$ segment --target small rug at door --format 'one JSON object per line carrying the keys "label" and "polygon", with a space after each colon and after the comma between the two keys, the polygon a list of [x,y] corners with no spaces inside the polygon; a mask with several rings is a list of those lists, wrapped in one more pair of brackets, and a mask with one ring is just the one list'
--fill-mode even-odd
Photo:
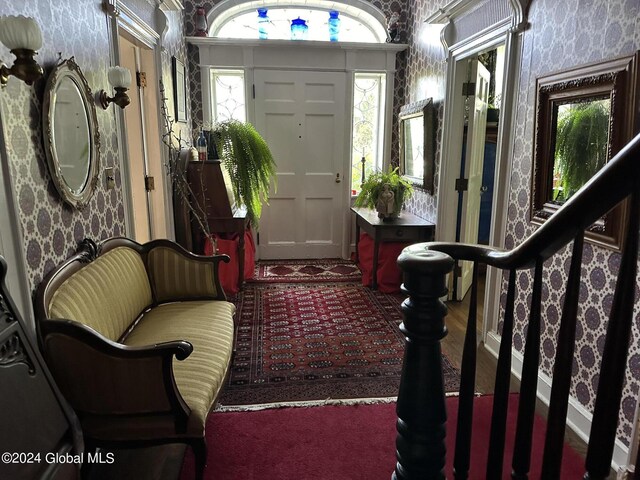
{"label": "small rug at door", "polygon": [[[235,413],[212,413],[208,418],[206,432],[209,455],[204,478],[208,480],[389,480],[395,467],[396,404],[386,404],[342,406],[325,406],[309,408],[287,408]],[[493,396],[475,398],[474,407],[470,479],[485,479]],[[534,423],[530,478],[540,478],[542,453],[545,431],[545,420],[536,415]],[[446,443],[448,456],[445,471],[448,478],[452,478],[452,464],[455,441],[455,425],[458,407],[458,397],[449,397],[446,401],[448,420]],[[515,428],[518,398],[516,394],[510,396],[507,425],[505,453],[502,478],[509,478]],[[578,453],[565,444],[560,479],[582,479],[584,462]],[[180,480],[194,479],[194,464],[191,450],[187,449]]]}
{"label": "small rug at door", "polygon": [[[404,350],[404,338],[398,327],[402,319],[400,307],[403,296],[384,294],[354,283],[298,284],[271,284],[249,283],[236,298],[238,310],[236,314],[237,329],[235,351],[230,374],[219,401],[221,406],[266,404],[312,400],[377,398],[397,395]],[[443,356],[445,392],[457,391],[459,384],[459,371]]]}
{"label": "small rug at door", "polygon": [[356,264],[350,261],[339,259],[324,259],[320,260],[267,260],[259,261],[256,267],[256,273],[254,281],[263,282],[284,282],[288,283],[301,282],[357,282],[361,280],[361,273]]}

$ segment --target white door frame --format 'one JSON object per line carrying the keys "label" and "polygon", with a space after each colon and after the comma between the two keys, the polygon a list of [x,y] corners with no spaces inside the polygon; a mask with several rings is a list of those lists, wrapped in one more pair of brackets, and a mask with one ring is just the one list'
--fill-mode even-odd
{"label": "white door frame", "polygon": [[[163,31],[159,33],[154,30],[120,0],[109,0],[116,3],[112,9],[108,9],[107,13],[110,17],[109,26],[111,41],[111,65],[120,65],[119,42],[120,30],[126,32],[142,44],[153,51],[156,79],[162,79],[162,60],[161,51],[162,37],[166,25],[162,25]],[[125,227],[127,235],[131,235],[134,229],[134,212],[130,178],[129,155],[125,130],[124,111],[114,107],[116,118],[116,127],[118,131],[118,149],[122,153],[120,161],[121,176],[125,215]],[[166,166],[168,158],[166,148],[161,148],[161,168],[163,173],[161,179],[156,179],[156,188],[161,187],[164,193],[164,210],[166,214],[167,237],[171,240],[175,240],[175,233],[171,185],[167,175]],[[159,107],[157,120],[158,132],[162,135],[164,126],[160,108]],[[162,97],[159,86],[159,80],[151,87],[156,89],[156,98],[161,99]],[[158,8],[156,12],[156,18],[162,18],[162,11]]]}
{"label": "white door frame", "polygon": [[[521,41],[519,29],[513,27],[512,20],[508,19],[470,38],[448,47],[444,41],[448,35],[442,34],[443,42],[448,51],[447,68],[447,84],[443,127],[442,150],[439,174],[440,182],[438,203],[436,240],[451,242],[455,241],[458,198],[458,193],[455,189],[455,181],[459,174],[461,161],[464,118],[464,99],[461,93],[467,74],[467,59],[498,45],[505,44],[505,60],[501,112],[499,120],[490,235],[490,245],[502,249],[505,242],[509,193],[509,182],[511,175],[512,140],[515,121],[515,103],[519,78],[519,68]],[[482,337],[485,342],[488,332],[497,330],[499,313],[502,276],[500,271],[490,267],[487,271]]]}
{"label": "white door frame", "polygon": [[[245,75],[245,91],[247,106],[247,122],[255,123],[255,109],[252,90],[255,69],[347,72],[347,81],[345,111],[345,133],[348,137],[344,147],[344,165],[343,172],[351,172],[351,155],[353,96],[353,82],[355,73],[386,73],[386,112],[384,129],[385,141],[383,156],[383,165],[389,165],[391,156],[391,144],[396,55],[407,48],[406,44],[383,43],[377,44],[341,42],[337,45],[330,42],[305,42],[282,40],[269,40],[221,39],[209,37],[186,37],[189,43],[199,48],[201,81],[202,85],[204,122],[212,123],[211,106],[206,96],[210,90],[210,68],[243,70]],[[353,217],[350,208],[344,208],[344,219],[342,251],[343,258],[349,258]],[[350,199],[350,190],[348,183],[344,182],[343,195]],[[349,199],[343,204],[348,207]],[[259,258],[259,245],[256,256]]]}
{"label": "white door frame", "polygon": [[27,275],[26,253],[24,249],[24,244],[14,186],[11,177],[5,138],[5,131],[1,113],[0,114],[0,226],[0,252],[6,260],[8,268],[6,280],[7,287],[16,306],[26,325],[30,326],[30,333],[35,339],[35,327],[33,309]]}

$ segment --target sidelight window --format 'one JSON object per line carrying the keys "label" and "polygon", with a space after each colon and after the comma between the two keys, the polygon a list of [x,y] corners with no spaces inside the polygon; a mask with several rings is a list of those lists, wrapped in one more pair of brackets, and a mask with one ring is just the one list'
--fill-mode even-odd
{"label": "sidelight window", "polygon": [[245,91],[244,72],[241,70],[232,70],[212,69],[210,82],[211,88],[211,116],[214,123],[234,119],[242,122],[246,122],[246,108]]}
{"label": "sidelight window", "polygon": [[385,74],[379,73],[356,73],[354,81],[353,112],[352,168],[351,186],[353,196],[360,191],[360,185],[369,174],[375,171],[380,171],[383,167],[384,119],[385,101]]}

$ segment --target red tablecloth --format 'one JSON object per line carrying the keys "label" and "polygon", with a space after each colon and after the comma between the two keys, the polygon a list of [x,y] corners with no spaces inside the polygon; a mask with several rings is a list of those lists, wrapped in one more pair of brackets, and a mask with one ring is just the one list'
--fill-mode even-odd
{"label": "red tablecloth", "polygon": [[[402,281],[402,273],[397,264],[397,258],[405,247],[410,244],[402,242],[381,242],[379,245],[377,274],[377,284],[378,290],[384,293],[399,293]],[[372,286],[373,255],[374,241],[367,233],[361,232],[358,245],[359,261],[359,267],[362,272],[362,285],[367,286]]]}

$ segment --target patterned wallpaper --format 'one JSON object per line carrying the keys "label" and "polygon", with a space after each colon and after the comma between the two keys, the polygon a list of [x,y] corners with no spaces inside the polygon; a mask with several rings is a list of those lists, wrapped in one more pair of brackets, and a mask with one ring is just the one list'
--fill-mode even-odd
{"label": "patterned wallpaper", "polygon": [[[103,53],[109,51],[109,38],[105,16],[95,2],[91,7],[80,9],[74,0],[60,0],[54,7],[45,0],[18,2],[10,0],[0,0],[0,14],[21,14],[34,17],[42,29],[44,44],[37,58],[45,70],[45,77],[30,87],[14,78],[10,79],[7,88],[0,93],[0,100],[14,193],[18,201],[23,241],[27,258],[28,281],[32,289],[36,288],[43,275],[67,257],[83,237],[103,238],[124,233],[124,216],[114,110],[97,108],[100,143],[101,167],[115,166],[116,188],[107,192],[104,187],[104,177],[101,171],[98,187],[87,208],[82,211],[74,210],[62,202],[51,180],[44,151],[41,123],[41,106],[47,74],[58,61],[58,51],[64,59],[73,56],[86,77],[90,88],[98,90],[108,85],[106,72],[110,59]],[[2,45],[0,52],[2,59],[12,61],[13,57]]]}
{"label": "patterned wallpaper", "polygon": [[[535,105],[535,81],[538,76],[569,67],[631,53],[640,48],[640,0],[615,0],[607,2],[592,0],[569,0],[565,2],[539,0],[532,3],[529,19],[532,27],[524,33],[520,83],[517,102],[517,114],[506,243],[508,249],[520,243],[535,230],[528,220],[533,142],[533,125]],[[572,395],[589,410],[593,409],[606,322],[611,306],[614,284],[620,261],[620,255],[586,244],[583,261],[583,282],[580,295],[580,312],[573,375]],[[412,25],[409,36],[410,47],[407,56],[405,96],[401,103],[408,103],[432,97],[437,110],[436,172],[440,162],[446,67],[444,52],[438,38],[429,32],[423,19],[449,2],[445,0],[419,0],[410,4],[409,16]],[[571,251],[570,246],[546,263],[543,293],[543,311],[546,317],[543,323],[541,370],[551,376],[564,287],[568,273]],[[640,383],[640,304],[636,303],[636,324],[634,329],[618,434],[628,445],[633,426],[633,420]],[[518,351],[523,351],[526,323],[531,296],[532,272],[520,273],[516,308],[517,322],[514,343]],[[418,189],[405,209],[431,220],[436,220],[437,199]],[[436,173],[435,183],[437,195],[438,178]]]}
{"label": "patterned wallpaper", "polygon": [[[74,210],[62,202],[50,178],[44,151],[41,123],[43,97],[46,77],[58,60],[58,51],[63,58],[74,56],[94,93],[108,86],[107,71],[109,64],[110,39],[106,19],[99,2],[93,2],[80,10],[76,0],[60,0],[54,3],[46,0],[29,0],[22,2],[0,0],[0,15],[24,15],[34,17],[43,32],[44,45],[37,58],[45,70],[45,77],[30,87],[14,78],[10,79],[7,87],[0,92],[0,102],[14,195],[17,199],[24,247],[26,252],[28,279],[31,290],[35,289],[43,276],[72,253],[79,241],[86,237],[100,239],[125,234],[123,197],[114,107],[104,110],[98,107],[97,112],[100,141],[101,168],[115,167],[116,189],[105,190],[104,174],[101,170],[98,187],[88,206],[82,211]],[[163,79],[170,84],[170,54],[179,54],[182,59],[186,58],[182,36],[182,14],[171,12],[168,17],[174,33],[163,56]],[[13,57],[4,46],[0,46],[0,58],[11,62]],[[149,1],[138,0],[148,13]]]}
{"label": "patterned wallpaper", "polygon": [[439,32],[432,31],[429,26],[424,23],[425,18],[439,8],[447,4],[447,0],[418,0],[410,3],[409,11],[410,29],[408,40],[409,47],[407,55],[405,80],[405,94],[401,104],[408,104],[429,98],[433,99],[437,119],[436,124],[434,196],[429,194],[420,188],[416,188],[413,196],[409,202],[405,205],[405,209],[425,219],[435,222],[437,214],[438,173],[440,164],[442,131],[446,85],[446,58],[444,49],[439,39]]}
{"label": "patterned wallpaper", "polygon": [[[518,92],[516,126],[506,242],[507,248],[511,248],[526,239],[536,228],[529,223],[529,201],[534,137],[535,87],[536,77],[570,67],[632,53],[640,48],[640,0],[611,0],[607,2],[588,0],[567,0],[563,2],[541,0],[532,2],[529,17],[531,28],[524,33],[520,83]],[[615,276],[619,267],[620,255],[596,246],[586,245],[583,261],[576,349],[574,360],[572,394],[584,406],[592,412],[598,380],[596,373],[600,364],[607,318],[611,308]],[[543,312],[541,369],[551,376],[562,298],[570,261],[571,251],[569,246],[545,264],[543,296]],[[625,383],[619,434],[627,443],[632,430],[636,400],[640,386],[640,303],[636,300],[635,319],[627,379]],[[517,323],[514,344],[518,350],[523,351],[525,327],[533,279],[531,271],[519,275],[519,290],[516,306]]]}

